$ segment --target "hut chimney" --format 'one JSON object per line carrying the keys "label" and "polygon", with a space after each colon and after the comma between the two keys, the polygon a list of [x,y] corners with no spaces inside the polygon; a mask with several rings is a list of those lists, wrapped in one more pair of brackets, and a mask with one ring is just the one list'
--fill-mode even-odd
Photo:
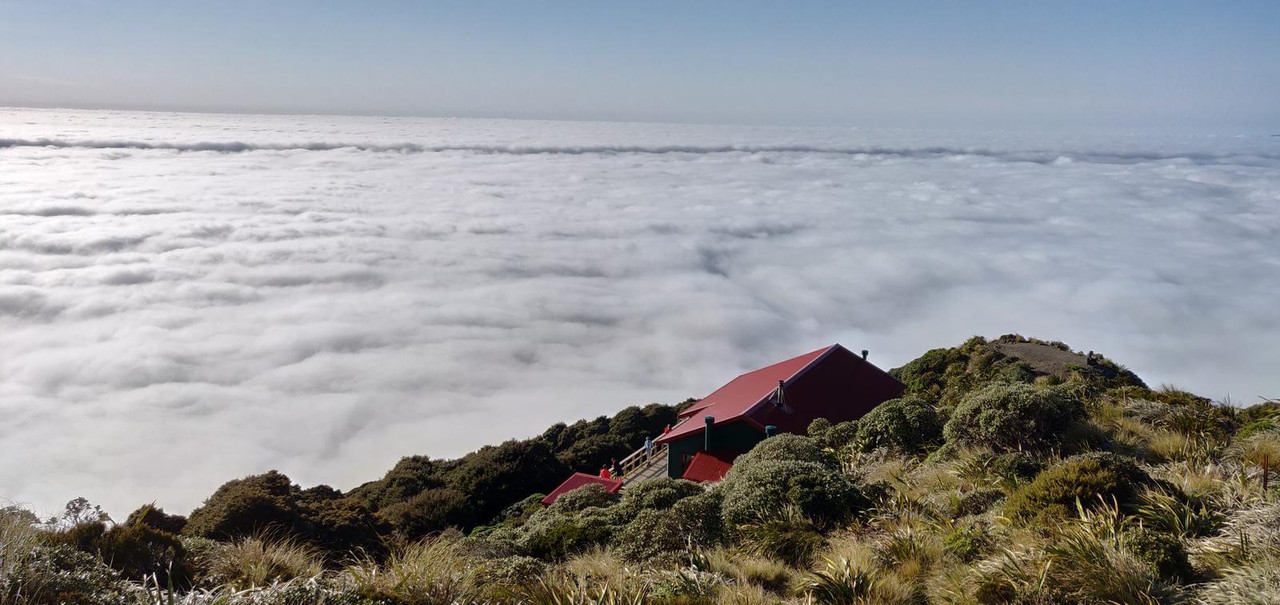
{"label": "hut chimney", "polygon": [[711,432],[715,419],[713,416],[708,415],[704,417],[705,426],[704,437],[704,451],[710,451],[712,444]]}
{"label": "hut chimney", "polygon": [[861,356],[863,360],[866,360],[868,356],[869,352],[868,350],[864,349],[861,352]]}

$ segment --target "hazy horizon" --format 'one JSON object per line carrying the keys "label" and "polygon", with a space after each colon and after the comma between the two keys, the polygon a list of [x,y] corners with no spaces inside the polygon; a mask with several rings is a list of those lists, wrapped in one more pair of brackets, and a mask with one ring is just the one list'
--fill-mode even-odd
{"label": "hazy horizon", "polygon": [[44,3],[0,2],[0,106],[286,114],[317,114],[877,127],[1176,130],[1280,133],[1280,6],[1275,3],[1085,2],[1049,6],[1014,3],[811,3],[784,6],[761,2],[647,3],[643,7],[575,2],[536,6],[496,2],[347,4],[289,1],[265,4],[236,1],[205,5],[142,1],[124,4],[73,0]]}

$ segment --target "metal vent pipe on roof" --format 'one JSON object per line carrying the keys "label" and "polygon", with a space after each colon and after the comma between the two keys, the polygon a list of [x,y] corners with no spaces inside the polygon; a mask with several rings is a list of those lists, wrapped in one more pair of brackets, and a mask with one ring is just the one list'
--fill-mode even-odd
{"label": "metal vent pipe on roof", "polygon": [[864,349],[861,352],[862,359],[865,360],[867,359],[869,352],[869,351]]}
{"label": "metal vent pipe on roof", "polygon": [[708,415],[704,417],[705,426],[704,437],[704,451],[710,452],[712,443],[711,433],[715,419],[713,416]]}

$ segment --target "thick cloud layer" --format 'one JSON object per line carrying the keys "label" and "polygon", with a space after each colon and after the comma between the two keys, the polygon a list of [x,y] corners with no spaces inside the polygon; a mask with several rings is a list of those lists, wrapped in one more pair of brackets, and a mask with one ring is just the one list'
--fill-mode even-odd
{"label": "thick cloud layer", "polygon": [[345,488],[378,476],[404,454],[451,456],[561,421],[615,411],[625,405],[703,395],[742,370],[838,341],[887,368],[976,334],[1024,333],[1104,352],[1155,384],[1168,383],[1244,404],[1280,392],[1280,139],[1027,135],[491,121],[0,110],[0,496],[48,510],[81,494],[120,516],[151,499],[175,511],[189,510],[226,479],[276,468],[305,484],[328,483]]}

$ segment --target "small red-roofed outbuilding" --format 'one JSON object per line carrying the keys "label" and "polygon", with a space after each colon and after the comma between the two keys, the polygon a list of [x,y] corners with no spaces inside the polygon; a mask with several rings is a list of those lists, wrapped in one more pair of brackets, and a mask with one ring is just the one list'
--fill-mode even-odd
{"label": "small red-roofed outbuilding", "polygon": [[728,472],[739,453],[731,450],[719,450],[712,452],[697,452],[680,478],[697,482],[719,482]]}
{"label": "small red-roofed outbuilding", "polygon": [[602,485],[610,493],[618,492],[622,485],[622,481],[595,476],[579,472],[575,473],[540,501],[545,506],[549,506],[562,495],[585,485],[596,484]]}

